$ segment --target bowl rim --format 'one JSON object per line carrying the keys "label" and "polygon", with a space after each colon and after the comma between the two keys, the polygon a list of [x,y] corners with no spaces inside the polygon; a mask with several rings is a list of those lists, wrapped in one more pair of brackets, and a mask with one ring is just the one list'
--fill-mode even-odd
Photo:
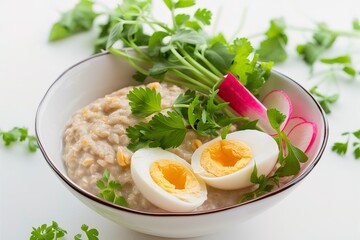
{"label": "bowl rim", "polygon": [[303,172],[285,185],[285,186],[272,191],[261,196],[247,201],[229,206],[218,208],[211,210],[207,210],[188,212],[150,212],[133,209],[115,204],[100,198],[90,193],[74,183],[67,175],[57,168],[51,158],[46,151],[40,139],[40,123],[39,116],[44,103],[54,86],[60,82],[63,76],[76,67],[88,61],[111,54],[108,52],[104,52],[90,56],[80,61],[67,68],[50,86],[45,93],[38,106],[35,118],[35,133],[37,142],[40,150],[49,166],[57,175],[60,179],[79,194],[101,205],[130,213],[148,216],[165,216],[169,217],[174,216],[193,216],[213,214],[233,209],[271,197],[291,188],[292,187],[303,180],[315,167],[321,158],[326,147],[329,135],[329,125],[324,111],[317,101],[304,87],[291,78],[276,70],[272,69],[271,72],[276,74],[292,82],[302,89],[313,101],[317,107],[322,117],[322,121],[324,128],[324,134],[319,151],[314,157],[313,161],[309,164]]}

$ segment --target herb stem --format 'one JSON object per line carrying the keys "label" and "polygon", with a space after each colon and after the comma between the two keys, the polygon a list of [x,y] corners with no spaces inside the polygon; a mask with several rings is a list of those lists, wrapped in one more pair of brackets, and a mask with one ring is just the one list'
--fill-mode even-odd
{"label": "herb stem", "polygon": [[149,61],[147,61],[141,58],[136,57],[128,53],[125,53],[119,50],[112,47],[108,49],[109,52],[117,56],[124,58],[129,59],[135,62],[145,63],[149,63]]}
{"label": "herb stem", "polygon": [[219,77],[214,74],[213,73],[209,71],[200,64],[194,59],[183,49],[179,47],[179,49],[181,53],[188,61],[194,67],[199,70],[202,74],[210,78],[211,79],[210,82],[207,78],[203,79],[212,85],[214,85],[217,81],[218,83]]}
{"label": "herb stem", "polygon": [[194,79],[178,70],[175,69],[170,71],[175,75],[188,81],[188,82],[204,89],[205,90],[201,92],[204,92],[206,90],[210,89],[209,88],[208,86],[203,84],[195,79]]}
{"label": "herb stem", "polygon": [[187,104],[175,104],[170,107],[168,108],[189,108],[189,105]]}
{"label": "herb stem", "polygon": [[208,67],[212,72],[220,78],[222,78],[224,74],[222,73],[207,60],[200,52],[196,51],[195,54],[195,56],[202,60]]}
{"label": "herb stem", "polygon": [[[351,37],[360,38],[360,32],[352,31],[341,31],[333,30],[326,28],[323,29],[334,34],[338,36]],[[315,29],[302,27],[292,26],[291,25],[287,27],[287,29],[295,31],[306,32],[316,32],[316,30]]]}
{"label": "herb stem", "polygon": [[182,82],[178,80],[171,78],[167,76],[162,79],[166,82],[175,84],[175,85],[179,86],[183,86],[190,89],[205,93],[206,89],[198,87],[198,86],[185,82]]}
{"label": "herb stem", "polygon": [[199,70],[195,68],[187,61],[186,61],[184,57],[180,55],[174,47],[175,46],[171,46],[170,49],[170,50],[174,55],[184,66],[188,67],[193,74],[203,80],[207,85],[211,86],[213,85],[211,81],[209,83],[209,81]]}

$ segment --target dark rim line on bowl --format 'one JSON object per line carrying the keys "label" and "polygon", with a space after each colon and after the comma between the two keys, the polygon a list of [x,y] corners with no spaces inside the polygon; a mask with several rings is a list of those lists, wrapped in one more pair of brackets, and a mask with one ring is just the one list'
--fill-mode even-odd
{"label": "dark rim line on bowl", "polygon": [[75,64],[62,73],[51,85],[40,102],[37,111],[35,121],[35,133],[39,147],[47,162],[56,174],[70,186],[74,190],[80,194],[97,202],[103,205],[132,213],[151,216],[189,216],[209,214],[223,211],[249,204],[275,195],[297,184],[309,174],[319,161],[325,149],[328,138],[328,134],[329,128],[325,113],[319,104],[309,92],[297,82],[285,75],[275,70],[271,71],[291,81],[300,87],[305,93],[309,95],[316,105],[322,116],[324,128],[324,135],[322,143],[318,153],[314,158],[313,162],[309,165],[307,167],[305,171],[282,187],[256,198],[242,203],[235,204],[230,206],[204,211],[174,213],[168,212],[150,212],[142,211],[121,206],[102,199],[84,190],[77,185],[57,168],[53,163],[53,162],[46,152],[39,138],[39,122],[38,118],[41,107],[47,96],[51,91],[53,86],[67,73],[72,69],[81,64],[95,58],[111,54],[108,52],[104,52],[89,57]]}

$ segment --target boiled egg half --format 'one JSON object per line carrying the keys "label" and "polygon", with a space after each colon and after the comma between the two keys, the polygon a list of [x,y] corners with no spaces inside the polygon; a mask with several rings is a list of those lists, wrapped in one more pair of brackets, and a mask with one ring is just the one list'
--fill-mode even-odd
{"label": "boiled egg half", "polygon": [[276,164],[279,152],[278,146],[275,140],[269,135],[263,132],[255,130],[244,130],[231,133],[226,136],[226,139],[216,138],[204,144],[195,151],[191,160],[191,165],[195,173],[199,175],[207,184],[218,189],[229,190],[244,188],[253,184],[250,180],[251,174],[256,163],[258,176],[263,174],[266,176],[269,174]]}
{"label": "boiled egg half", "polygon": [[203,203],[207,198],[207,192],[206,185],[202,179],[195,175],[189,163],[185,160],[170,152],[157,148],[146,148],[136,151],[133,155],[131,161],[131,174],[135,184],[146,199],[156,206],[162,209],[173,212],[182,212],[191,211],[203,204]]}

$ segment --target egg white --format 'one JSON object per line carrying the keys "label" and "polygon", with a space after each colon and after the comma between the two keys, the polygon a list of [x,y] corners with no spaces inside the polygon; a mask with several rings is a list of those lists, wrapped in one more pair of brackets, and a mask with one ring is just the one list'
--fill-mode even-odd
{"label": "egg white", "polygon": [[202,179],[197,176],[196,177],[200,185],[200,194],[197,196],[190,194],[185,197],[187,201],[181,200],[175,196],[161,188],[152,178],[150,174],[150,167],[154,161],[166,159],[178,162],[191,171],[191,165],[187,161],[168,151],[158,148],[146,148],[136,151],[133,155],[131,161],[131,174],[135,184],[146,199],[159,208],[172,212],[184,212],[191,211],[203,204],[203,203],[207,198],[207,192],[206,185]]}
{"label": "egg white", "polygon": [[255,130],[244,130],[231,133],[226,136],[226,139],[231,140],[240,140],[249,146],[252,152],[253,157],[245,167],[237,171],[227,175],[218,177],[209,175],[200,163],[202,153],[205,148],[212,143],[221,139],[220,137],[214,139],[200,146],[194,153],[191,160],[191,165],[195,173],[199,175],[207,184],[218,189],[228,190],[241,189],[253,185],[250,180],[250,178],[255,162],[257,167],[258,175],[259,176],[263,174],[266,176],[269,174],[276,164],[279,152],[278,146],[275,140],[269,135],[263,132]]}

